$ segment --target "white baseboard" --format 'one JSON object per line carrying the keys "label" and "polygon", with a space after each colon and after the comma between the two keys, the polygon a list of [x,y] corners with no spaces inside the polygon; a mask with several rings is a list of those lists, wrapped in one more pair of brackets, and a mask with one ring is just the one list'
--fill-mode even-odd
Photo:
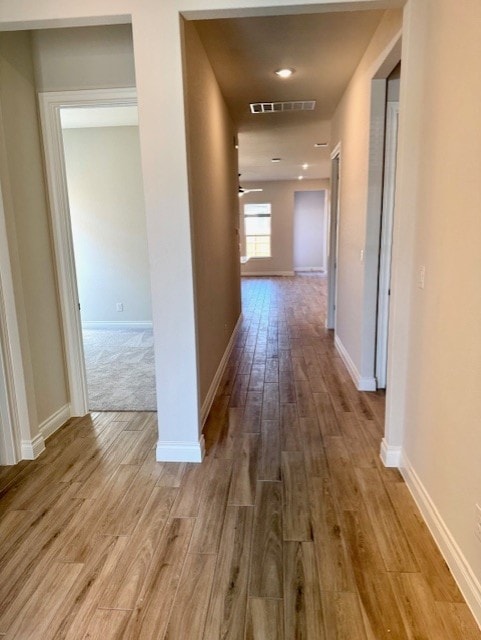
{"label": "white baseboard", "polygon": [[66,403],[66,405],[62,407],[53,414],[46,420],[40,424],[39,429],[45,441],[66,422],[66,421],[70,419],[71,415],[70,405]]}
{"label": "white baseboard", "polygon": [[324,267],[299,267],[294,269],[295,273],[304,272],[308,272],[325,273],[326,271]]}
{"label": "white baseboard", "polygon": [[21,440],[21,454],[22,460],[35,460],[45,449],[45,444],[44,439],[41,433],[31,440]]}
{"label": "white baseboard", "polygon": [[215,396],[234,346],[237,335],[242,322],[242,313],[238,319],[229,341],[208,391],[201,408],[201,425],[204,426],[213,403]]}
{"label": "white baseboard", "polygon": [[254,277],[279,277],[277,276],[286,277],[291,277],[295,275],[295,271],[258,271],[254,272],[241,272],[241,277],[247,277],[251,276]]}
{"label": "white baseboard", "polygon": [[373,392],[377,390],[377,385],[376,378],[372,377],[360,377],[357,389],[360,391]]}
{"label": "white baseboard", "polygon": [[381,444],[380,457],[385,467],[393,467],[398,468],[401,466],[402,448],[401,446],[392,446],[388,444],[384,437]]}
{"label": "white baseboard", "polygon": [[374,377],[362,377],[343,344],[337,334],[335,336],[335,346],[343,361],[358,391],[376,391],[377,387],[376,380]]}
{"label": "white baseboard", "polygon": [[21,455],[23,460],[35,460],[45,449],[45,441],[63,425],[71,416],[70,404],[66,404],[39,425],[39,431],[40,433],[31,440],[22,440],[21,445]]}
{"label": "white baseboard", "polygon": [[152,329],[153,325],[151,321],[86,321],[82,323],[82,329],[88,330],[93,329],[112,330],[119,329],[132,330],[130,329],[145,330]]}
{"label": "white baseboard", "polygon": [[419,477],[403,452],[401,459],[401,472],[411,493],[421,512],[428,527],[455,579],[479,626],[481,626],[481,585],[432,500]]}
{"label": "white baseboard", "polygon": [[198,442],[191,442],[161,441],[159,440],[156,447],[156,460],[159,462],[195,462],[199,463],[203,461],[205,449],[204,437],[202,434]]}

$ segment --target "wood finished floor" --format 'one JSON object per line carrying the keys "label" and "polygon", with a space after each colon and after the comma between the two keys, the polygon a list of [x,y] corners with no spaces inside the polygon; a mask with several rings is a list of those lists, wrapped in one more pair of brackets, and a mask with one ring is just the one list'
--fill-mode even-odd
{"label": "wood finished floor", "polygon": [[383,393],[357,393],[324,328],[325,280],[309,276],[279,279],[249,279],[244,282],[244,322],[205,430],[207,457],[202,464],[155,463],[156,417],[148,413],[101,413],[72,421],[49,440],[47,450],[36,460],[0,470],[0,637],[19,639],[292,640],[481,639],[481,634],[397,471],[383,468],[379,458],[384,402]]}

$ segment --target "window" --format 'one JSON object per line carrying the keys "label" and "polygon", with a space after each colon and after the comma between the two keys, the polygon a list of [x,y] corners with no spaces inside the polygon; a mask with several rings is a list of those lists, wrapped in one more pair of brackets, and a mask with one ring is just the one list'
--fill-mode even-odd
{"label": "window", "polygon": [[271,256],[271,203],[265,203],[263,204],[244,204],[244,225],[246,244],[246,256],[252,258],[267,257]]}

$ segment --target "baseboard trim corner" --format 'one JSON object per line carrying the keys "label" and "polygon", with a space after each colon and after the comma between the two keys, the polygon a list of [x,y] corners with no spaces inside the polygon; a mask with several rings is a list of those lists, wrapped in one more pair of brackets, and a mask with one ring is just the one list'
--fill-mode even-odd
{"label": "baseboard trim corner", "polygon": [[337,333],[335,336],[335,346],[349,373],[358,391],[376,391],[377,387],[376,379],[372,377],[362,377],[353,361],[339,337]]}
{"label": "baseboard trim corner", "polygon": [[357,387],[359,391],[372,392],[377,391],[377,383],[376,378],[372,377],[361,377],[359,380],[358,387]]}
{"label": "baseboard trim corner", "polygon": [[71,418],[71,411],[70,404],[66,404],[58,410],[47,419],[39,425],[39,430],[45,441]]}
{"label": "baseboard trim corner", "polygon": [[424,485],[403,451],[400,468],[403,477],[433,537],[453,575],[465,599],[477,622],[481,626],[481,584],[472,569],[447,526]]}
{"label": "baseboard trim corner", "polygon": [[241,313],[234,328],[227,346],[218,367],[201,408],[201,426],[203,427],[206,421],[212,406],[214,399],[223,376],[229,359],[235,344],[236,339],[242,322],[243,317]]}
{"label": "baseboard trim corner", "polygon": [[380,457],[385,467],[389,467],[398,468],[401,466],[402,450],[402,446],[393,446],[388,444],[384,437],[381,444]]}
{"label": "baseboard trim corner", "polygon": [[198,442],[166,441],[158,441],[156,448],[156,460],[159,462],[188,462],[199,463],[203,460],[205,452],[205,446],[204,437],[202,434]]}
{"label": "baseboard trim corner", "polygon": [[31,440],[21,440],[21,454],[22,460],[35,460],[45,449],[45,444],[43,435],[40,433]]}

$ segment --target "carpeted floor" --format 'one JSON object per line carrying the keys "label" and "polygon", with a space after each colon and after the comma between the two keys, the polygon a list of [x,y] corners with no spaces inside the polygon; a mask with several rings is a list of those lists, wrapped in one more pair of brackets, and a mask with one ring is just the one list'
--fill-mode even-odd
{"label": "carpeted floor", "polygon": [[84,349],[87,374],[89,401],[89,409],[99,411],[156,411],[153,339],[152,330],[126,330],[122,329],[112,330],[95,329],[83,331]]}

